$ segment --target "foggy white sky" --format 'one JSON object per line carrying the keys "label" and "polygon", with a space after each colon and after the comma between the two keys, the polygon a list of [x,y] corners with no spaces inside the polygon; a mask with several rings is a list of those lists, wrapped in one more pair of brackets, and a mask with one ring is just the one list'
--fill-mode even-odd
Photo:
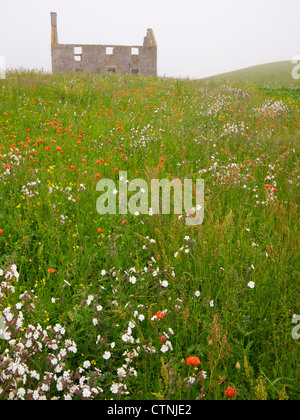
{"label": "foggy white sky", "polygon": [[254,65],[275,61],[292,60],[293,56],[300,55],[300,0],[113,0],[105,1],[99,0],[0,0],[0,54],[6,58],[7,68],[25,68],[51,70],[50,45],[50,11],[58,13],[58,40],[62,43],[142,45],[147,28],[153,28],[158,44],[158,75],[164,76],[200,78]]}

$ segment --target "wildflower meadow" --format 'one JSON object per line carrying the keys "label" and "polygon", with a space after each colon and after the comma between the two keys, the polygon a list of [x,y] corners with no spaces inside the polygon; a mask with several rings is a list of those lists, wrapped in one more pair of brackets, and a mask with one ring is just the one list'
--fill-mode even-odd
{"label": "wildflower meadow", "polygon": [[[254,86],[205,80],[196,81],[124,75],[59,74],[53,75],[36,72],[8,72],[0,86],[0,400],[94,399],[99,400],[290,400],[299,398],[299,181],[300,99],[298,89],[263,89]],[[172,204],[169,212],[153,211],[150,199],[147,213],[138,209],[144,195],[150,194],[151,180],[180,180],[183,194],[186,180],[193,182],[193,206],[176,215]],[[98,182],[105,179],[113,181],[117,206],[115,214],[97,212],[97,203],[102,193],[97,188]],[[199,224],[186,223],[197,210],[196,180],[204,180],[203,222]],[[125,173],[128,199],[135,203],[135,212],[119,211],[120,172]],[[138,178],[150,189],[138,187]]]}

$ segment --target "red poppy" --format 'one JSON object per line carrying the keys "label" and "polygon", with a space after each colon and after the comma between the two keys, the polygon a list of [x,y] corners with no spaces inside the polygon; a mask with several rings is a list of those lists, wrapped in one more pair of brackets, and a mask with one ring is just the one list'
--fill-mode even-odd
{"label": "red poppy", "polygon": [[52,274],[56,271],[55,270],[51,268],[47,271],[51,274]]}
{"label": "red poppy", "polygon": [[164,314],[162,311],[158,311],[156,315],[157,318],[162,319],[163,319],[164,315]]}
{"label": "red poppy", "polygon": [[0,229],[0,236],[3,232],[3,229]]}
{"label": "red poppy", "polygon": [[228,386],[227,389],[226,391],[225,389],[225,392],[226,396],[230,397],[230,398],[237,394],[232,387]]}
{"label": "red poppy", "polygon": [[186,361],[187,365],[197,366],[197,365],[201,364],[201,363],[198,357],[193,356],[189,356],[191,357],[188,357]]}
{"label": "red poppy", "polygon": [[102,227],[101,229],[100,227],[98,230],[99,233],[102,233],[103,231]]}
{"label": "red poppy", "polygon": [[71,165],[70,168],[72,170],[76,169],[75,168],[75,166]]}

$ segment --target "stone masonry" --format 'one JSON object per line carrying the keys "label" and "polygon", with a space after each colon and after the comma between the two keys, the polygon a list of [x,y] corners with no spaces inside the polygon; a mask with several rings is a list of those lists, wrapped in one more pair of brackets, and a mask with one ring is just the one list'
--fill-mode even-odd
{"label": "stone masonry", "polygon": [[103,45],[65,44],[58,43],[57,26],[57,14],[52,12],[51,15],[51,46],[52,68],[52,73],[65,72],[115,73],[132,74],[139,74],[153,76],[157,76],[157,45],[154,33],[152,29],[148,29],[142,46]]}

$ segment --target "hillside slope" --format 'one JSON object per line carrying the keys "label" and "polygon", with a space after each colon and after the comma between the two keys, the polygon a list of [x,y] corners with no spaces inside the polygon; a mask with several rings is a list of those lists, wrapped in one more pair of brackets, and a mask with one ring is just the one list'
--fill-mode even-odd
{"label": "hillside slope", "polygon": [[[276,62],[259,65],[254,66],[230,72],[225,73],[208,78],[207,80],[217,80],[229,82],[236,82],[253,84],[257,86],[266,86],[279,88],[284,87],[300,88],[300,79],[294,79],[292,75],[293,68],[297,65],[289,61],[283,61],[281,62]],[[296,72],[300,75],[300,69]]]}

